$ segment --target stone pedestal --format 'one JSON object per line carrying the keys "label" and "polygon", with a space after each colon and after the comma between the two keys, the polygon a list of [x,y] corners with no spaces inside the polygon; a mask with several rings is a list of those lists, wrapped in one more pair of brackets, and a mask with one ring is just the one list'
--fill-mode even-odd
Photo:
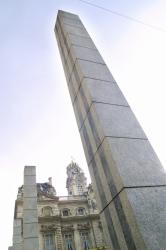
{"label": "stone pedestal", "polygon": [[77,15],[59,11],[56,22],[55,31],[71,98],[80,134],[84,149],[101,215],[104,231],[109,249],[121,250],[132,249],[138,249],[161,250],[165,249],[166,243],[166,175],[152,147],[117,84],[82,23]]}
{"label": "stone pedestal", "polygon": [[39,235],[38,228],[38,223],[37,202],[37,197],[36,176],[36,168],[33,166],[25,166],[24,171],[24,182],[23,203],[23,242],[24,250],[28,250],[32,249],[35,250],[39,250],[39,244],[38,233]]}

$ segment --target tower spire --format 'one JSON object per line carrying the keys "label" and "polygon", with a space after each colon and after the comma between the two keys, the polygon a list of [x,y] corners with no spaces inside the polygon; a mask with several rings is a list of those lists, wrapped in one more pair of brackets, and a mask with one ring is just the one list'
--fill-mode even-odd
{"label": "tower spire", "polygon": [[66,186],[68,191],[68,195],[83,195],[86,191],[87,193],[87,180],[84,174],[84,173],[77,163],[76,163],[72,160],[70,164],[67,167],[67,177]]}

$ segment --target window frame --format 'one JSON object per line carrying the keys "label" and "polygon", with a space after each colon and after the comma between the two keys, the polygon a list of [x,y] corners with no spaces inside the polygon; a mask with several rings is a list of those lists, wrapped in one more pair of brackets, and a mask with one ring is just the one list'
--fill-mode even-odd
{"label": "window frame", "polygon": [[[80,234],[81,246],[83,250],[86,250],[91,249],[92,244],[90,236],[90,232],[87,230],[82,230],[78,233]],[[86,245],[87,243],[86,247],[87,246],[85,249],[85,243]]]}
{"label": "window frame", "polygon": [[[47,232],[43,234],[43,244],[44,250],[56,250],[55,234],[56,233],[49,232]],[[52,240],[52,244],[47,245],[45,244],[47,244],[46,241],[46,240],[48,236],[52,236],[51,237],[49,240],[49,242],[51,238]]]}
{"label": "window frame", "polygon": [[[65,247],[65,250],[75,250],[75,249],[74,234],[71,232],[65,232],[63,235],[63,239]],[[67,237],[65,236],[72,236],[70,237],[69,237],[69,241],[71,239],[72,248],[73,249],[69,248],[69,245],[67,246],[66,242],[67,244],[66,239]]]}
{"label": "window frame", "polygon": [[[63,217],[67,217],[71,215],[70,209],[68,208],[64,208],[62,211],[62,215]],[[66,211],[67,214],[65,214]]]}
{"label": "window frame", "polygon": [[[54,214],[53,213],[52,207],[48,206],[44,206],[43,208],[42,206],[42,216],[46,217],[50,217]],[[45,212],[48,208],[49,213],[45,213]]]}
{"label": "window frame", "polygon": [[[84,207],[81,207],[77,208],[77,213],[76,214],[81,216],[86,215],[86,211]],[[82,210],[82,213],[79,211]]]}

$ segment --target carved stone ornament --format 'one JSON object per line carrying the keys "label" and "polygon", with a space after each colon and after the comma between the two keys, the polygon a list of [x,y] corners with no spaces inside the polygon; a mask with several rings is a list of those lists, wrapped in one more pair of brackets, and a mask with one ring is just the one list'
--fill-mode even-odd
{"label": "carved stone ornament", "polygon": [[61,228],[62,232],[70,231],[74,231],[74,226],[72,225],[63,225]]}
{"label": "carved stone ornament", "polygon": [[37,189],[38,197],[41,198],[43,197],[52,198],[52,199],[56,197],[56,191],[54,187],[48,183],[47,182],[45,183],[37,183]]}
{"label": "carved stone ornament", "polygon": [[77,229],[80,230],[86,230],[90,229],[90,224],[88,221],[87,223],[81,224],[77,224]]}
{"label": "carved stone ornament", "polygon": [[98,223],[98,226],[101,231],[102,229],[103,231],[103,228],[100,220]]}
{"label": "carved stone ornament", "polygon": [[17,198],[20,199],[18,198],[23,198],[23,185],[19,187],[18,190]]}
{"label": "carved stone ornament", "polygon": [[51,224],[49,225],[41,225],[41,230],[39,231],[44,232],[49,232],[52,231],[50,232],[55,231],[57,230],[57,226],[55,224]]}

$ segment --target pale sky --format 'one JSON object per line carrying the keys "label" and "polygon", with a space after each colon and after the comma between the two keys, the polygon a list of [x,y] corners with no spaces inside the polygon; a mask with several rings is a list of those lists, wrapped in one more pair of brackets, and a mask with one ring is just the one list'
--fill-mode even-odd
{"label": "pale sky", "polygon": [[[1,0],[0,5],[0,32],[1,36],[0,45],[0,145],[1,204],[0,208],[1,220],[1,250],[6,250],[12,241],[12,231],[14,204],[18,188],[23,182],[23,169],[25,165],[37,165],[37,182],[45,182],[49,176],[53,176],[53,183],[59,195],[66,195],[65,183],[66,179],[66,166],[71,162],[71,155],[85,172],[90,183],[88,171],[70,99],[64,74],[54,33],[54,26],[58,9],[68,11],[79,15],[111,71],[150,140],[163,165],[166,166],[166,118],[165,114],[166,102],[166,47],[166,32],[161,32],[87,5],[77,0],[34,0]],[[166,30],[166,0],[138,0],[96,1],[89,0],[91,2],[160,27]]]}

